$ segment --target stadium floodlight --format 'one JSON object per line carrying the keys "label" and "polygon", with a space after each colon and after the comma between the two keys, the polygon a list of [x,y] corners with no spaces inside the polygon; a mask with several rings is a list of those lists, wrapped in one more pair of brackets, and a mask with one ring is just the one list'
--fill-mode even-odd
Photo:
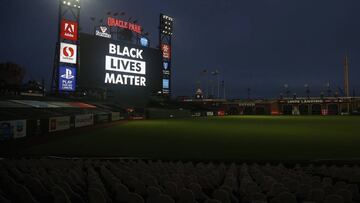
{"label": "stadium floodlight", "polygon": [[[174,19],[172,17],[162,14],[161,17],[160,30],[161,28],[162,33],[164,33],[171,36],[173,32],[172,33],[173,29],[173,23]],[[167,32],[162,32],[165,30]]]}
{"label": "stadium floodlight", "polygon": [[65,0],[61,2],[63,3],[63,5],[71,7],[69,6],[73,7],[72,6],[75,8],[80,8],[80,0]]}

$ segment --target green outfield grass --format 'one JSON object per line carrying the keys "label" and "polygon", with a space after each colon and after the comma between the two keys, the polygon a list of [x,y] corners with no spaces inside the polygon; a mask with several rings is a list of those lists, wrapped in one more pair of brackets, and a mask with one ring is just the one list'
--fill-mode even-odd
{"label": "green outfield grass", "polygon": [[276,116],[231,116],[227,117],[201,118],[174,120],[155,120],[133,121],[106,127],[98,127],[94,129],[87,129],[72,135],[64,137],[22,149],[18,152],[23,155],[42,155],[115,157],[119,156],[126,157],[140,157],[170,159],[227,159],[250,160],[306,160],[329,159],[347,159],[360,158],[360,117],[340,116],[329,116],[325,117],[315,116],[298,117]]}

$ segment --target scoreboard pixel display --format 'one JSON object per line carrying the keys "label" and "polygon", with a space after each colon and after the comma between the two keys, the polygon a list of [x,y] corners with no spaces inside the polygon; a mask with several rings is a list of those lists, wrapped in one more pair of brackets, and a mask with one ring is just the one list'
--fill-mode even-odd
{"label": "scoreboard pixel display", "polygon": [[112,98],[117,101],[122,105],[135,106],[143,106],[147,104],[151,96],[157,94],[162,88],[162,54],[160,50],[123,42],[85,34],[80,34],[81,44],[80,48],[81,52],[81,67],[78,73],[78,84],[81,89],[101,89],[106,90],[108,99]]}

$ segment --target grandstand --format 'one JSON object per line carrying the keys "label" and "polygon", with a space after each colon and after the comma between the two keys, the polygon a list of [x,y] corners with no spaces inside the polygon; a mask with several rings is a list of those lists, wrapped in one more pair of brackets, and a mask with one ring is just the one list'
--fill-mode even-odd
{"label": "grandstand", "polygon": [[358,186],[360,182],[360,170],[358,166],[295,165],[291,166],[264,164],[185,162],[168,162],[157,160],[122,160],[72,159],[68,160],[49,158],[41,159],[21,159],[1,160],[0,165],[0,202],[27,202],[31,203],[42,202],[62,202],[66,203],[75,202],[81,203],[85,202],[104,203],[108,202],[159,203],[193,203],[197,202],[214,203],[234,203],[238,202],[249,203],[295,203],[300,202],[305,203],[343,203],[360,202],[360,196]]}

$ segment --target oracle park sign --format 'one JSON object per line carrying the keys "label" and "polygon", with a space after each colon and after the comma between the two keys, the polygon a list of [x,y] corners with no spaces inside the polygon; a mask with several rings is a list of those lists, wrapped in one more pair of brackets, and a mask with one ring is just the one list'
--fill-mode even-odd
{"label": "oracle park sign", "polygon": [[81,34],[81,43],[80,47],[81,51],[81,71],[78,72],[78,84],[81,89],[102,89],[106,91],[107,99],[114,99],[122,105],[137,106],[141,106],[146,105],[152,95],[157,94],[162,88],[162,54],[160,50],[109,39],[85,34]]}

